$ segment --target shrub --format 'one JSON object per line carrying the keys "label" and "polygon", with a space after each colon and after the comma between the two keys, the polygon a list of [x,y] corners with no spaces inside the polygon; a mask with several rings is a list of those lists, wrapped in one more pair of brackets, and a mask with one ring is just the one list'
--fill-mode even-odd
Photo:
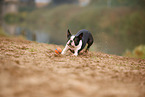
{"label": "shrub", "polygon": [[124,54],[124,56],[131,57],[133,57],[145,59],[145,45],[141,45],[136,47],[132,50],[134,51],[131,51],[127,50]]}
{"label": "shrub", "polygon": [[20,15],[13,13],[8,13],[10,14],[6,14],[4,17],[5,22],[11,24],[11,23],[15,23],[19,22],[21,18]]}

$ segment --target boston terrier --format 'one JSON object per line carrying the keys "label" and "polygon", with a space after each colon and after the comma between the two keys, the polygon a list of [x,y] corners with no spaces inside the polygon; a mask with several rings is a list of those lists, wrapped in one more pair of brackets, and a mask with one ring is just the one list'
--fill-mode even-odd
{"label": "boston terrier", "polygon": [[67,35],[68,40],[66,44],[66,45],[61,54],[62,54],[62,55],[66,53],[67,50],[69,50],[73,53],[75,54],[73,55],[77,56],[82,49],[84,49],[84,48],[86,45],[87,43],[88,45],[85,52],[89,52],[88,51],[90,47],[93,43],[93,38],[91,33],[87,30],[83,29],[79,31],[76,35],[72,35],[70,31],[69,30],[68,28]]}

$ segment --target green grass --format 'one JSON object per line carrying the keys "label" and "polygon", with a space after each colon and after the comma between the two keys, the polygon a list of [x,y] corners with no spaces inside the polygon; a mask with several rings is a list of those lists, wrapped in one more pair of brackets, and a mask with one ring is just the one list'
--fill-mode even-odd
{"label": "green grass", "polygon": [[4,31],[1,26],[0,28],[0,36],[8,36]]}

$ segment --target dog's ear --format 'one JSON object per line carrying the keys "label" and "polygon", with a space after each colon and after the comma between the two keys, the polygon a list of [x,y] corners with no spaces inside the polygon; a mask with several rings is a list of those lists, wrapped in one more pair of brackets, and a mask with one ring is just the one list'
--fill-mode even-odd
{"label": "dog's ear", "polygon": [[81,40],[83,36],[83,33],[82,33],[77,37]]}
{"label": "dog's ear", "polygon": [[71,34],[68,28],[67,34],[67,38],[71,37]]}

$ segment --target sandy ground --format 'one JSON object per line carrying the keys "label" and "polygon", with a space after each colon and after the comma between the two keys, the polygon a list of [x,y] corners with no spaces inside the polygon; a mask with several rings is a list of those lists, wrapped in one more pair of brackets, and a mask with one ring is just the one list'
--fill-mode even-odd
{"label": "sandy ground", "polygon": [[63,46],[52,45],[40,43],[33,42],[25,40],[20,39],[0,37],[0,97],[145,97],[145,60],[132,58],[127,58],[120,56],[111,55],[98,52],[90,52],[87,54],[83,53],[77,57],[71,56],[70,52],[63,56],[61,55],[56,55],[54,51],[57,46],[63,48]]}

